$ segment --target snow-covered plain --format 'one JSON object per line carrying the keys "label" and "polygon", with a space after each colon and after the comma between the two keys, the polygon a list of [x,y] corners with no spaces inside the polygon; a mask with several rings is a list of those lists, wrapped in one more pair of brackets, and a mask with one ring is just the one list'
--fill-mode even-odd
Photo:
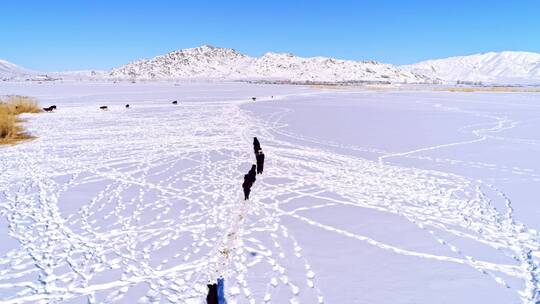
{"label": "snow-covered plain", "polygon": [[[540,299],[540,252],[538,203],[540,175],[538,126],[540,113],[539,95],[532,93],[473,93],[330,90],[298,86],[254,85],[235,83],[195,83],[99,84],[54,82],[45,84],[1,83],[0,94],[23,94],[37,97],[44,105],[57,104],[58,112],[28,116],[27,128],[40,138],[23,144],[0,148],[0,299],[5,303],[203,303],[208,281],[224,275],[228,303],[537,303]],[[249,201],[243,201],[240,185],[253,160],[251,137],[259,137],[267,159],[264,174],[258,176]],[[109,112],[99,111],[99,105],[109,105]],[[169,103],[178,98],[178,107]]]}

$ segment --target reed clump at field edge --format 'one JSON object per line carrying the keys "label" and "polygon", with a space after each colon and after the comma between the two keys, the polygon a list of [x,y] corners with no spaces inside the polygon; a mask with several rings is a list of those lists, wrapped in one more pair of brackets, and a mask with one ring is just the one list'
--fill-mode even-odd
{"label": "reed clump at field edge", "polygon": [[24,96],[8,96],[0,99],[0,145],[5,144],[13,144],[25,140],[32,139],[34,137],[25,132],[20,123],[24,121],[17,116],[24,113],[36,113],[43,112],[36,100],[32,98]]}

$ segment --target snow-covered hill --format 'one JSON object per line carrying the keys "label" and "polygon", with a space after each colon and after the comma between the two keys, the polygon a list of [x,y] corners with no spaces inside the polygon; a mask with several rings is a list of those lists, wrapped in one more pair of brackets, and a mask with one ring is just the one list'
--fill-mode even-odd
{"label": "snow-covered hill", "polygon": [[406,70],[433,78],[438,78],[442,80],[451,82],[460,81],[479,81],[487,83],[526,84],[540,84],[540,54],[528,52],[518,52],[506,51],[504,52],[492,52],[467,56],[452,57],[444,59],[433,60],[429,60],[418,63],[412,65],[402,66]]}
{"label": "snow-covered hill", "polygon": [[267,53],[260,57],[252,57],[239,53],[232,49],[214,47],[205,45],[205,46],[175,51],[152,59],[136,61],[112,70],[110,76],[120,78],[161,79],[174,78],[190,78],[235,79],[254,79],[304,81],[326,81],[330,82],[343,81],[378,81],[423,83],[430,81],[427,77],[401,69],[392,65],[379,63],[372,61],[352,61],[321,57],[304,58],[289,54]]}
{"label": "snow-covered hill", "polygon": [[0,61],[0,80],[9,79],[22,79],[27,77],[36,75],[37,73],[33,71],[20,67],[14,64],[7,61],[1,60]]}

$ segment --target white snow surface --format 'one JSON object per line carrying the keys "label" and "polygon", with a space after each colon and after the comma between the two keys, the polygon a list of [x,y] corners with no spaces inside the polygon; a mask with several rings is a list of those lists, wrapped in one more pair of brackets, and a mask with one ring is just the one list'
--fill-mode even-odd
{"label": "white snow surface", "polygon": [[[300,86],[255,85],[234,83],[162,83],[130,84],[53,82],[44,84],[0,83],[0,94],[23,94],[37,97],[43,105],[57,104],[57,112],[26,115],[26,127],[39,138],[19,145],[0,147],[0,300],[5,303],[204,303],[207,283],[223,275],[228,303],[536,303],[540,300],[539,188],[540,177],[537,94],[525,93],[374,92],[349,90],[322,90]],[[253,161],[252,136],[258,136],[266,156],[265,172],[257,177],[249,201],[242,200],[241,181]],[[101,105],[109,105],[109,111],[98,110]]]}
{"label": "white snow surface", "polygon": [[215,47],[205,45],[200,47],[179,50],[147,60],[139,60],[112,70],[110,75],[114,78],[163,79],[173,79],[196,78],[237,80],[250,79],[333,82],[352,81],[373,81],[421,83],[429,82],[429,78],[399,68],[389,64],[384,64],[372,61],[361,61],[341,60],[323,57],[302,58],[291,54],[267,53],[260,57],[251,57],[240,53],[232,49]]}
{"label": "white snow surface", "polygon": [[540,54],[530,52],[508,51],[502,52],[491,52],[466,56],[461,56],[439,59],[423,61],[418,63],[401,67],[409,71],[417,73],[432,78],[451,82],[460,81],[465,81],[482,82],[500,84],[540,84]]}

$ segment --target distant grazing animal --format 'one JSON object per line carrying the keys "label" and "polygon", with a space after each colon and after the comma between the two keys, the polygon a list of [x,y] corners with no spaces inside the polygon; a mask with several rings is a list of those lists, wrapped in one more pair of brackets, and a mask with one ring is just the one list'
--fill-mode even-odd
{"label": "distant grazing animal", "polygon": [[127,104],[126,103],[125,108],[130,108],[130,106],[131,105]]}
{"label": "distant grazing animal", "polygon": [[108,110],[108,106],[100,106],[100,109],[104,111]]}
{"label": "distant grazing animal", "polygon": [[252,100],[255,101],[256,101],[256,97],[252,97]]}
{"label": "distant grazing animal", "polygon": [[177,105],[178,103],[178,101],[176,100],[171,102],[173,103],[171,104]]}

